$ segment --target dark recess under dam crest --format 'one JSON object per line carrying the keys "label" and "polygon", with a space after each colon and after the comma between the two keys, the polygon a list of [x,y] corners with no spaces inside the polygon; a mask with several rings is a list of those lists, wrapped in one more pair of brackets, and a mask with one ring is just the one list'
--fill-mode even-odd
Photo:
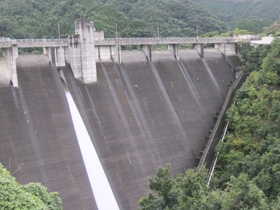
{"label": "dark recess under dam crest", "polygon": [[[217,84],[213,80],[196,50],[180,50],[180,60],[176,60],[170,51],[153,51],[153,61],[147,61],[144,52],[122,52],[122,63],[118,64],[111,61],[97,61],[97,82],[93,84],[85,84],[81,81],[74,79],[73,74],[69,66],[62,69],[69,89],[82,117],[102,164],[119,206],[123,210],[136,209],[138,200],[143,196],[147,188],[148,178],[153,176],[158,166],[164,166],[170,162],[172,174],[182,172],[187,168],[195,167],[206,143],[205,139],[215,122],[213,118],[221,107],[228,91],[228,86],[235,78],[226,60],[217,49],[205,49],[205,60]],[[46,185],[50,191],[58,191],[63,199],[64,209],[97,209],[91,191],[79,149],[65,96],[59,75],[55,69],[46,64],[40,65],[33,66],[18,65],[19,84],[26,103],[26,110],[29,110],[29,115],[24,114],[21,95],[18,90],[11,87],[0,88],[0,104],[1,140],[0,159],[7,168],[10,164],[12,170],[17,169],[19,165],[23,164],[19,171],[14,174],[21,183],[33,181],[39,181]],[[19,57],[18,62],[35,62],[44,56],[35,57]],[[41,160],[34,160],[35,150],[39,150]],[[33,135],[29,135],[26,131],[30,128],[28,123],[32,123],[32,129]],[[36,135],[37,147],[32,140],[31,136]]]}

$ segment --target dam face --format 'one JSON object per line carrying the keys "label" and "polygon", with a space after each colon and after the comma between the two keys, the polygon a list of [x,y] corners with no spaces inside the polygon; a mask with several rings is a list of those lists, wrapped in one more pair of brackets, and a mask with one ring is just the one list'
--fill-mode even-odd
{"label": "dam face", "polygon": [[[205,49],[205,59],[200,58],[196,50],[180,50],[180,60],[176,60],[170,51],[154,51],[152,57],[152,61],[148,61],[142,51],[122,52],[122,64],[117,64],[112,61],[97,61],[97,82],[93,84],[85,84],[81,81],[74,78],[70,66],[63,69],[67,84],[81,115],[106,174],[120,209],[128,210],[137,208],[137,201],[143,196],[147,189],[148,177],[153,177],[158,167],[170,163],[172,174],[180,173],[188,168],[195,167],[207,141],[205,139],[215,122],[213,118],[221,107],[228,91],[228,86],[235,78],[230,68],[220,52],[216,49]],[[7,87],[0,87],[0,122],[1,142],[0,161],[10,170],[20,183],[39,181],[46,185],[50,191],[58,191],[63,199],[64,209],[97,209],[91,190],[78,145],[62,85],[57,71],[45,63],[37,63],[38,57],[20,57],[18,61],[18,68],[19,88]]]}
{"label": "dam face", "polygon": [[56,69],[49,66],[47,57],[43,55],[38,56],[37,55],[18,57],[18,68],[19,88],[5,87],[0,87],[0,161],[21,184],[32,182],[39,182],[48,187],[48,191],[58,191],[63,201],[63,209],[91,209],[95,204],[81,156],[63,88]]}

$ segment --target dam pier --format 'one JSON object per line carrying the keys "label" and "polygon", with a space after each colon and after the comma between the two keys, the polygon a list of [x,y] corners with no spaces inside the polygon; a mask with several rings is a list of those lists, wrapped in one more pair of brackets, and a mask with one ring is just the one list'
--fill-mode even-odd
{"label": "dam pier", "polygon": [[[127,210],[136,209],[138,200],[147,192],[148,177],[153,177],[158,167],[171,163],[171,174],[176,174],[197,166],[213,130],[219,113],[228,95],[229,87],[239,76],[235,70],[240,63],[236,52],[237,38],[207,38],[185,37],[163,38],[104,38],[103,32],[95,31],[92,21],[80,21],[75,23],[75,33],[67,39],[17,39],[0,38],[0,47],[4,53],[0,60],[0,94],[0,161],[21,184],[32,182],[40,182],[51,191],[58,191],[63,201],[63,209],[101,209],[98,196],[94,192],[93,185],[98,168],[89,169],[94,160],[85,160],[80,143],[84,138],[78,139],[77,127],[82,124],[87,133],[87,149],[93,146],[111,190],[117,205],[116,209]],[[43,48],[43,55],[19,55],[18,48]],[[69,100],[83,123],[74,122]],[[132,46],[137,46],[141,50],[131,51],[122,50],[122,46]],[[215,151],[209,145],[210,158],[202,156],[207,165]],[[153,45],[167,45],[166,50],[153,50]],[[193,49],[181,49],[180,44],[191,44]],[[209,44],[214,47],[208,49]]]}

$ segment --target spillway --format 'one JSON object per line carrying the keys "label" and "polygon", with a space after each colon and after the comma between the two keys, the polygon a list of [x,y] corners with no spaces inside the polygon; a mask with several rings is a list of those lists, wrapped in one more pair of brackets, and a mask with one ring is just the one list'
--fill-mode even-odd
{"label": "spillway", "polygon": [[[228,86],[235,78],[228,64],[219,51],[215,49],[205,49],[205,60],[202,60],[196,50],[180,50],[180,60],[176,60],[170,51],[153,51],[152,61],[147,61],[145,54],[139,51],[123,52],[121,64],[103,60],[97,62],[97,83],[91,84],[84,84],[80,79],[75,79],[69,66],[63,69],[68,88],[78,109],[90,138],[99,158],[120,209],[125,210],[136,209],[138,200],[143,196],[147,189],[148,177],[153,177],[158,167],[170,163],[172,175],[182,172],[186,169],[196,166],[206,143],[205,136],[208,136],[215,122],[213,118],[221,107],[228,91]],[[19,182],[24,183],[34,181],[40,181],[52,191],[59,191],[63,199],[65,209],[97,209],[96,203],[91,191],[90,185],[78,143],[64,91],[57,71],[49,66],[48,62],[37,61],[38,57],[19,57],[18,65],[19,88],[7,87],[0,88],[1,145],[0,160],[8,168],[13,171]]]}
{"label": "spillway", "polygon": [[99,210],[119,210],[116,200],[113,194],[109,183],[102,166],[91,140],[84,123],[82,119],[70,93],[67,89],[65,92],[66,96],[69,106],[71,115],[75,130],[78,142],[87,173],[96,202],[97,206]]}

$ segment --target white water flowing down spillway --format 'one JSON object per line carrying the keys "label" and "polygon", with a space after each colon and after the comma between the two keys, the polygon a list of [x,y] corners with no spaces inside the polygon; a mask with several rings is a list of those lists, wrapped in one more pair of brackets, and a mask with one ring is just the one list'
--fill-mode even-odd
{"label": "white water flowing down spillway", "polygon": [[82,155],[91,186],[95,199],[97,205],[99,210],[119,210],[119,208],[111,188],[105,173],[102,166],[92,142],[84,123],[79,112],[71,95],[69,91],[65,89],[65,92],[69,106],[72,119],[76,134],[78,142]]}

